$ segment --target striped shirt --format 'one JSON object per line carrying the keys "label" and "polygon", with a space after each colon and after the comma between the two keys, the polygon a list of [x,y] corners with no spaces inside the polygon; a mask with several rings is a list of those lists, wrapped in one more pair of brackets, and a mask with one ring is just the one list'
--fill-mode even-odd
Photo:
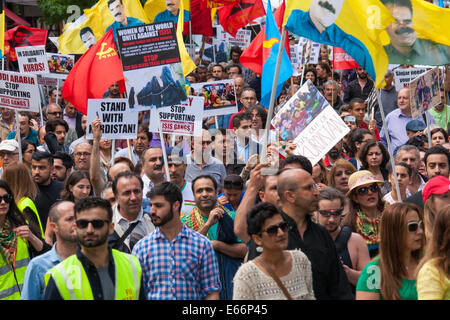
{"label": "striped shirt", "polygon": [[160,231],[158,227],[151,233],[137,243],[133,249],[133,253],[138,259],[142,267],[144,291],[148,300],[200,300],[205,298],[208,294],[221,289],[218,265],[211,242],[204,236],[190,229],[183,225],[179,234],[170,242]]}

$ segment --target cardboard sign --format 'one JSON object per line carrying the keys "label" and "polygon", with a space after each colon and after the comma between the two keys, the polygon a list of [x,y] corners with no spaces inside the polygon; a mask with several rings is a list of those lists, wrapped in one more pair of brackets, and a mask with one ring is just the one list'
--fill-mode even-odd
{"label": "cardboard sign", "polygon": [[50,74],[45,76],[60,79],[66,79],[68,74],[72,69],[74,65],[75,59],[75,55],[68,55],[52,53],[47,53],[47,58]]}
{"label": "cardboard sign", "polygon": [[159,132],[158,123],[158,114],[161,125],[162,132],[168,134],[186,135],[193,136],[201,136],[202,132],[202,121],[204,98],[195,96],[189,96],[187,104],[158,108],[160,109],[150,111],[150,121],[149,132]]}
{"label": "cardboard sign", "polygon": [[293,69],[293,76],[297,76],[301,74],[298,72],[299,62],[298,50],[298,46],[294,45],[290,45],[290,56]]}
{"label": "cardboard sign", "polygon": [[42,74],[49,73],[49,66],[48,64],[44,45],[39,46],[34,46],[20,47],[16,48],[16,52],[18,60],[19,68],[20,72],[23,73]]}
{"label": "cardboard sign", "polygon": [[102,139],[134,139],[137,137],[138,121],[138,112],[130,110],[127,99],[88,99],[88,107],[87,120],[88,126],[86,132],[86,139],[93,139],[92,130],[92,121],[98,116],[102,123],[101,125],[102,133]]}
{"label": "cardboard sign", "polygon": [[181,61],[179,53],[175,27],[172,21],[150,24],[118,29],[117,36],[128,96],[130,109],[145,110],[167,106],[178,105],[187,102],[187,98]]}
{"label": "cardboard sign", "polygon": [[0,71],[0,106],[6,108],[15,109],[19,111],[28,111],[39,112],[40,97],[36,75],[14,72]]}
{"label": "cardboard sign", "polygon": [[426,71],[432,69],[430,68],[398,68],[394,70],[395,86],[396,90],[398,91],[404,88],[408,88],[411,81],[426,72]]}
{"label": "cardboard sign", "polygon": [[228,80],[224,80],[212,82],[196,83],[191,84],[191,95],[204,97],[204,117],[230,114],[238,112],[236,93],[233,78]]}
{"label": "cardboard sign", "polygon": [[241,29],[237,31],[236,37],[232,37],[229,33],[225,32],[222,26],[221,25],[217,25],[216,27],[215,25],[216,31],[216,37],[214,38],[214,42],[218,44],[222,43],[223,42],[230,45],[230,47],[235,45],[240,47],[245,48],[249,46],[251,42],[252,31],[248,29]]}
{"label": "cardboard sign", "polygon": [[412,118],[415,119],[422,115],[422,113],[439,104],[441,101],[439,85],[439,70],[437,66],[431,70],[425,73],[413,80],[410,84],[410,102]]}
{"label": "cardboard sign", "polygon": [[282,139],[286,141],[292,140],[298,146],[294,151],[295,154],[302,155],[308,158],[311,162],[313,166],[338,142],[351,130],[348,127],[320,93],[309,79],[280,110],[275,116],[272,121],[272,126],[279,131]]}

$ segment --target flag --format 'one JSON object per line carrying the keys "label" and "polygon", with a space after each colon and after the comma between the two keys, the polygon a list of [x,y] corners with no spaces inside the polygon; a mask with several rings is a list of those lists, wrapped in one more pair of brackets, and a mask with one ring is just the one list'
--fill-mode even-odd
{"label": "flag", "polygon": [[245,26],[253,20],[257,18],[265,15],[264,4],[263,6],[262,0],[240,0],[235,2],[235,4],[229,5],[224,6],[218,9],[219,20],[224,30],[230,34],[234,37],[236,37],[236,34],[239,29]]}
{"label": "flag", "polygon": [[2,3],[0,5],[1,10],[0,15],[0,58],[2,58],[4,54],[4,45],[5,39],[4,41],[5,25],[5,19],[3,7],[3,0]]}
{"label": "flag", "polygon": [[445,8],[445,6],[443,0],[439,0],[439,7],[444,8]]}
{"label": "flag", "polygon": [[[201,8],[201,0],[191,0],[191,28],[192,34],[200,34],[205,36],[212,37],[213,35],[213,31],[211,15],[211,8]],[[184,32],[189,31],[189,28]]]}
{"label": "flag", "polygon": [[115,48],[112,30],[109,30],[103,37],[98,40],[96,44],[91,47],[77,62],[72,69],[66,79],[63,86],[62,95],[63,99],[67,100],[72,104],[82,113],[86,115],[88,99],[97,99],[102,98],[104,94],[113,83],[119,82],[120,93],[126,92],[124,81],[124,77],[121,62]]}
{"label": "flag", "polygon": [[194,70],[195,70],[196,66],[186,49],[183,38],[183,29],[184,25],[180,22],[184,20],[184,11],[183,2],[180,1],[180,12],[178,18],[177,31],[176,29],[177,37],[178,47],[183,70],[183,74],[185,77]]}
{"label": "flag", "polygon": [[17,57],[15,49],[16,47],[20,47],[42,45],[46,45],[48,31],[44,29],[32,28],[22,25],[18,26],[5,32],[4,33],[4,54],[12,61],[17,61]]}
{"label": "flag", "polygon": [[[262,71],[261,92],[261,103],[264,107],[269,108],[270,102],[270,98],[272,91],[272,84],[273,84],[278,52],[281,39],[281,35],[274,18],[271,8],[270,1],[268,1],[265,31],[265,39],[263,43],[263,60],[264,62]],[[280,95],[284,82],[290,78],[293,73],[293,70],[291,62],[285,49],[283,48],[282,53],[282,57],[275,99]]]}
{"label": "flag", "polygon": [[333,47],[333,58],[332,62],[333,66],[333,69],[337,70],[352,69],[359,68],[359,66],[357,62],[349,55],[342,49],[338,47]]}
{"label": "flag", "polygon": [[339,47],[343,49],[364,68],[377,85],[381,87],[388,64],[388,56],[383,47],[390,42],[385,29],[395,20],[385,6],[378,0],[355,0],[319,1],[315,0],[303,1],[287,0],[284,22],[287,30],[316,42]]}
{"label": "flag", "polygon": [[[239,61],[244,67],[250,69],[262,77],[263,61],[263,42],[265,38],[265,28],[264,26],[258,34],[253,40],[249,46],[241,55]],[[281,28],[283,20],[285,8],[285,2],[283,2],[277,9],[274,14],[274,18],[278,27],[281,33],[282,28]],[[289,57],[290,55],[289,37],[286,37],[285,46],[286,51]]]}
{"label": "flag", "polygon": [[240,0],[201,0],[201,7],[204,8],[212,9],[213,8],[218,8],[227,5],[233,4],[239,1]]}

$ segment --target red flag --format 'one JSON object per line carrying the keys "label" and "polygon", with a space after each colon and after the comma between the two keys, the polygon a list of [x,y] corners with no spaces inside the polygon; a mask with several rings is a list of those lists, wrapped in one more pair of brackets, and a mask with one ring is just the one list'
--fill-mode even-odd
{"label": "red flag", "polygon": [[22,25],[16,27],[6,31],[4,37],[5,55],[12,61],[17,61],[17,57],[15,49],[17,47],[44,45],[46,44],[48,31],[44,29],[32,28]]}
{"label": "red flag", "polygon": [[333,69],[339,70],[359,68],[359,64],[349,55],[342,49],[338,47],[333,47]]}
{"label": "red flag", "polygon": [[102,98],[106,91],[113,83],[119,82],[120,93],[125,92],[124,76],[121,62],[115,48],[112,30],[111,29],[89,49],[82,56],[73,67],[64,83],[62,93],[62,97],[73,105],[82,113],[86,115],[88,99],[97,99]]}
{"label": "red flag", "polygon": [[257,18],[265,15],[265,11],[264,6],[261,0],[240,0],[233,4],[224,6],[218,9],[219,20],[221,24],[225,31],[235,37],[238,30],[246,25],[253,20]]}
{"label": "red flag", "polygon": [[201,2],[201,8],[210,8],[208,9],[214,8],[218,8],[223,6],[232,4],[239,1],[240,0],[200,0]]}
{"label": "red flag", "polygon": [[[263,55],[263,44],[265,37],[265,26],[261,30],[251,43],[249,47],[244,51],[240,57],[239,62],[246,68],[250,69],[262,77],[262,72],[264,60]],[[285,2],[283,2],[274,13],[274,18],[281,33],[282,30],[282,24],[284,16],[285,8]],[[290,59],[290,52],[289,39],[290,38],[286,37],[285,44],[285,48]]]}
{"label": "red flag", "polygon": [[[213,31],[211,15],[211,8],[205,8],[201,7],[201,0],[191,0],[190,6],[191,22],[191,26],[192,34],[200,34],[205,36],[212,37],[213,35]],[[189,26],[186,22],[184,25],[184,34],[189,34]]]}

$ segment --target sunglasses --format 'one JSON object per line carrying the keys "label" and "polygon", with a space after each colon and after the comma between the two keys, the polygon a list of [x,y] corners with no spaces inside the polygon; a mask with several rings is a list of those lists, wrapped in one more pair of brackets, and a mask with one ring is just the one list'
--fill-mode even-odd
{"label": "sunglasses", "polygon": [[12,200],[12,196],[9,194],[5,194],[4,196],[0,196],[0,203],[4,201],[5,201],[5,203],[9,204]]}
{"label": "sunglasses", "polygon": [[98,219],[90,220],[82,219],[78,219],[80,220],[76,220],[76,226],[81,229],[84,229],[88,227],[89,223],[91,223],[94,229],[102,229],[105,223],[110,223],[110,221],[108,220]]}
{"label": "sunglasses", "polygon": [[377,184],[373,184],[367,187],[363,187],[358,189],[357,192],[359,195],[363,195],[367,194],[369,190],[373,193],[378,191],[379,190],[379,186]]}
{"label": "sunglasses", "polygon": [[318,210],[320,214],[324,217],[328,217],[332,215],[335,217],[339,217],[342,213],[343,212],[343,208],[339,209],[333,210]]}
{"label": "sunglasses", "polygon": [[421,220],[417,222],[410,222],[407,224],[408,232],[410,232],[412,233],[417,231],[419,227],[423,230],[423,221]]}
{"label": "sunglasses", "polygon": [[259,233],[260,235],[264,232],[268,232],[266,233],[270,236],[276,236],[278,232],[278,229],[281,229],[284,233],[288,231],[288,225],[286,222],[282,222],[278,225],[275,225],[271,226],[264,230],[263,230]]}

